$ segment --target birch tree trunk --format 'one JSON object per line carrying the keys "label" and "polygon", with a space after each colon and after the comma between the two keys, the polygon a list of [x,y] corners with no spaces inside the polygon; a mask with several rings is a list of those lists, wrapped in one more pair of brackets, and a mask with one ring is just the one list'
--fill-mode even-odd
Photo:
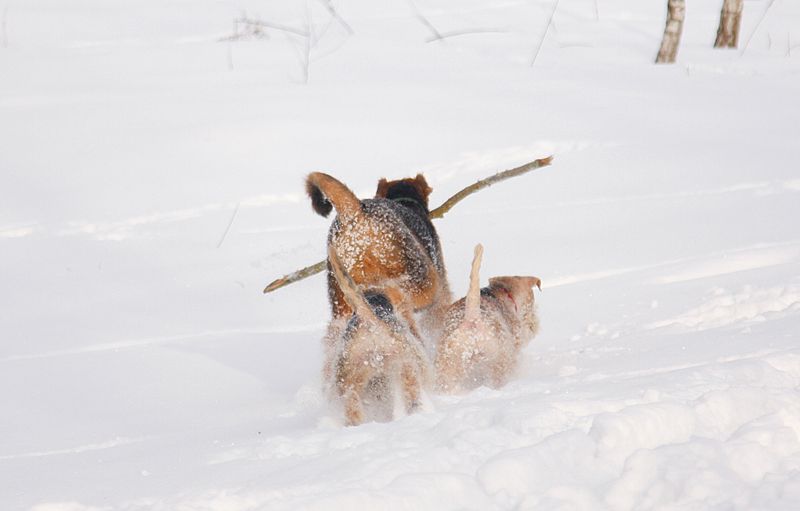
{"label": "birch tree trunk", "polygon": [[720,20],[716,40],[714,46],[716,48],[736,48],[738,44],[739,32],[743,7],[743,0],[724,0],[720,16]]}
{"label": "birch tree trunk", "polygon": [[676,58],[685,16],[685,0],[668,0],[668,14],[661,46],[655,63],[674,63]]}

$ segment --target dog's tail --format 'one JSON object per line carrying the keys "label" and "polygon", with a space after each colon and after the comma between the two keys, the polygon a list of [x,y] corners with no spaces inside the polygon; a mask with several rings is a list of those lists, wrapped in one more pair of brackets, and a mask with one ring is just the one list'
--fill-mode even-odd
{"label": "dog's tail", "polygon": [[323,173],[315,172],[308,175],[306,181],[306,191],[311,199],[314,211],[326,218],[334,207],[338,214],[344,217],[353,216],[361,210],[361,202],[348,187],[333,177]]}
{"label": "dog's tail", "polygon": [[479,271],[482,259],[483,249],[482,244],[476,244],[474,251],[474,256],[471,268],[469,288],[465,298],[465,308],[464,321],[476,321],[480,316],[480,282]]}
{"label": "dog's tail", "polygon": [[359,317],[374,324],[379,324],[381,323],[374,311],[352,278],[347,272],[337,254],[333,246],[328,246],[328,257],[334,276],[342,291],[345,300]]}

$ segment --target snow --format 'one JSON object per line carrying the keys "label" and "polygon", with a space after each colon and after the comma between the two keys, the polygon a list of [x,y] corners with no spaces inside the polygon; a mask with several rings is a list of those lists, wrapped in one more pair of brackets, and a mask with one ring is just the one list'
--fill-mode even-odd
{"label": "snow", "polygon": [[[0,509],[45,511],[147,510],[448,509],[735,509],[794,510],[800,508],[800,178],[796,163],[800,157],[800,3],[746,1],[742,29],[747,51],[712,50],[720,2],[690,2],[677,65],[653,66],[664,23],[664,0],[561,0],[534,66],[530,66],[554,3],[489,0],[331,3],[354,32],[331,20],[326,1],[12,0],[0,3],[0,446]],[[378,180],[426,173],[434,206],[477,178],[552,154],[553,165],[471,196],[436,223],[455,297],[466,292],[472,248],[478,241],[487,248],[481,275],[539,275],[544,291],[536,295],[542,331],[523,351],[519,373],[501,390],[480,388],[462,396],[429,395],[425,410],[390,422],[347,427],[321,393],[322,337],[328,317],[324,279],[319,275],[266,296],[260,290],[275,277],[324,258],[328,221],[314,215],[303,192],[303,177],[314,169],[328,172],[370,197]],[[271,31],[269,40],[222,42],[241,13],[323,35],[311,51],[306,82],[304,38]],[[441,33],[478,30],[436,42],[417,12]]]}

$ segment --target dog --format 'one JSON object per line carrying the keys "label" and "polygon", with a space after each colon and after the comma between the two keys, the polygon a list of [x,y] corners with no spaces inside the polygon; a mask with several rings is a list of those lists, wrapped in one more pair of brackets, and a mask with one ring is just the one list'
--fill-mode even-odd
{"label": "dog", "polygon": [[475,248],[470,277],[469,289],[466,296],[450,306],[446,312],[444,334],[437,346],[435,364],[437,389],[446,393],[456,393],[483,385],[498,388],[505,384],[515,369],[520,351],[538,333],[539,321],[535,310],[534,285],[541,290],[540,278],[529,276],[507,276],[490,278],[488,287],[480,289],[479,272],[483,251],[482,245],[478,244]]}
{"label": "dog", "polygon": [[343,298],[354,312],[347,320],[341,336],[328,353],[325,373],[334,379],[328,382],[329,391],[333,390],[344,406],[346,425],[358,425],[369,419],[390,418],[394,402],[402,402],[406,413],[414,412],[420,405],[421,393],[432,381],[432,372],[421,340],[408,323],[402,310],[398,310],[394,304],[403,302],[402,292],[396,288],[370,289],[363,294],[346,271],[333,246],[329,246],[329,261],[332,273],[340,288]]}
{"label": "dog", "polygon": [[[314,211],[326,218],[335,207],[337,215],[329,230],[328,245],[334,248],[341,259],[345,270],[358,286],[365,288],[397,288],[403,307],[418,315],[427,338],[437,339],[443,327],[442,318],[451,298],[439,240],[427,214],[427,199],[431,190],[422,176],[396,181],[380,180],[376,198],[360,200],[347,186],[327,174],[317,172],[307,175],[306,190],[311,200]],[[328,260],[328,296],[334,320],[352,314],[352,308],[345,299]],[[327,337],[335,339],[342,333],[335,328]],[[333,321],[332,325],[342,326],[342,322]]]}

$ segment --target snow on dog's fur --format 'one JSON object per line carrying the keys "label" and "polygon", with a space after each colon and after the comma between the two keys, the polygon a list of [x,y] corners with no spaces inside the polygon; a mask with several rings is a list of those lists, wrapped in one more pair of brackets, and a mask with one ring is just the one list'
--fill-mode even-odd
{"label": "snow on dog's fur", "polygon": [[[430,191],[421,175],[412,180],[383,181],[376,198],[360,200],[341,182],[326,174],[315,172],[307,177],[306,188],[314,210],[325,217],[335,208],[338,214],[329,230],[328,243],[341,259],[344,268],[358,286],[380,288],[393,287],[402,292],[398,298],[403,301],[402,306],[420,315],[429,337],[436,339],[441,334],[443,313],[452,300],[441,256],[441,247],[427,215],[427,196]],[[352,306],[344,300],[340,284],[333,275],[328,261],[328,289],[333,318],[347,317],[352,312]],[[337,338],[340,334],[336,327],[342,323],[333,321],[328,337]],[[379,196],[391,192],[395,200]],[[413,208],[409,202],[416,202]]]}
{"label": "snow on dog's fur", "polygon": [[453,393],[485,385],[496,388],[505,384],[515,369],[520,351],[536,334],[539,323],[535,311],[534,286],[541,288],[541,281],[536,277],[510,276],[490,278],[489,286],[480,290],[479,271],[483,249],[480,244],[475,247],[468,292],[465,297],[451,305],[445,314],[445,332],[438,345],[435,363],[437,386],[441,391]]}
{"label": "snow on dog's fur", "polygon": [[347,273],[333,246],[329,246],[329,261],[333,275],[340,287],[343,298],[354,312],[347,320],[339,338],[332,341],[324,373],[334,380],[327,382],[330,391],[334,391],[343,404],[347,425],[357,425],[370,418],[387,417],[395,401],[401,401],[407,414],[419,407],[422,389],[432,380],[428,360],[421,340],[407,320],[407,311],[395,308],[395,304],[403,304],[402,292],[396,288],[375,289],[362,293],[355,282]]}

